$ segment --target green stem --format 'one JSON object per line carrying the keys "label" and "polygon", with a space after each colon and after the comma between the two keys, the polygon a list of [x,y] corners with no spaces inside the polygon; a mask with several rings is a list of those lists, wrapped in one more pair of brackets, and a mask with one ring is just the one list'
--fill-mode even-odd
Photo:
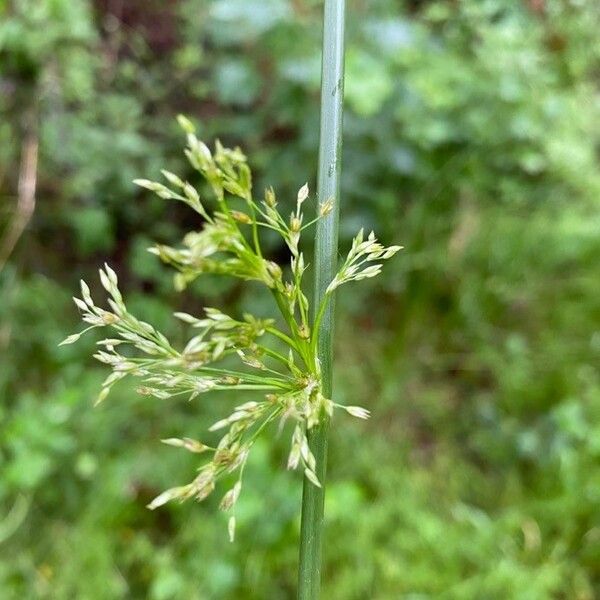
{"label": "green stem", "polygon": [[297,350],[295,342],[288,336],[274,327],[267,327],[266,330],[269,333],[277,337],[284,342],[290,347]]}
{"label": "green stem", "polygon": [[210,390],[233,390],[231,389],[240,390],[254,390],[275,391],[282,388],[278,386],[273,385],[251,384],[241,384],[237,385],[217,385]]}
{"label": "green stem", "polygon": [[[325,296],[327,287],[335,275],[337,264],[339,205],[339,181],[341,165],[344,64],[344,36],[345,0],[325,0],[322,63],[318,196],[319,203],[324,203],[330,198],[334,198],[334,208],[330,214],[317,222],[315,242],[315,277],[313,307],[319,307]],[[299,600],[315,600],[319,597],[321,573],[321,556],[328,435],[329,423],[324,415],[322,423],[308,431],[309,443],[316,460],[316,474],[323,487],[317,488],[305,478],[303,489],[298,594]],[[324,307],[318,331],[313,331],[313,335],[317,337],[317,355],[321,363],[323,383],[323,392],[328,398],[332,398],[332,349],[334,304],[331,300]]]}
{"label": "green stem", "polygon": [[[271,349],[265,346],[261,345],[257,345],[260,351],[281,363],[288,368],[288,358],[284,356],[278,352]],[[277,375],[281,377],[289,377],[277,371],[267,369],[277,374]]]}
{"label": "green stem", "polygon": [[294,345],[292,346],[300,356],[308,369],[311,370],[310,351],[308,341],[301,338],[299,334],[298,326],[294,317],[290,312],[284,298],[281,293],[273,289],[272,292],[281,313],[288,326],[293,337]]}
{"label": "green stem", "polygon": [[276,409],[269,414],[269,415],[253,433],[249,441],[250,444],[253,444],[256,439],[267,425],[281,412],[281,408],[276,408]]}
{"label": "green stem", "polygon": [[263,258],[260,245],[256,216],[255,204],[251,196],[249,196],[245,199],[250,210],[252,219],[252,233],[254,246],[256,254],[262,259]]}

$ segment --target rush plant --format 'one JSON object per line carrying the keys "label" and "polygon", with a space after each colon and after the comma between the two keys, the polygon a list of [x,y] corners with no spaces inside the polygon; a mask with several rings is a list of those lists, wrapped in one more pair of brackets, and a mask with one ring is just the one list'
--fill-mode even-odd
{"label": "rush plant", "polygon": [[[207,180],[215,199],[208,205],[193,186],[169,171],[162,171],[166,184],[139,178],[135,183],[165,199],[183,202],[204,219],[202,230],[188,233],[178,248],[157,244],[148,250],[176,270],[175,285],[180,290],[203,274],[218,274],[261,283],[272,295],[277,314],[270,318],[259,318],[248,313],[236,318],[210,306],[199,316],[178,312],[173,316],[190,326],[191,336],[184,348],[177,348],[161,333],[129,312],[119,288],[117,275],[107,264],[99,272],[101,284],[108,294],[108,308],[99,307],[91,296],[89,286],[81,280],[81,298],[73,298],[88,328],[67,338],[62,344],[75,343],[84,332],[105,327],[113,333],[99,342],[95,358],[112,369],[101,388],[97,402],[103,401],[117,382],[128,376],[139,379],[138,394],[163,400],[173,398],[192,400],[207,392],[249,390],[256,392],[256,399],[241,404],[208,429],[225,432],[214,447],[189,437],[163,439],[164,443],[207,457],[191,482],[168,489],[147,505],[152,510],[172,500],[204,499],[214,491],[217,482],[226,475],[236,473],[236,483],[222,495],[220,509],[230,513],[229,534],[233,540],[235,528],[235,506],[242,489],[244,470],[255,440],[277,422],[280,430],[290,423],[291,443],[287,466],[290,470],[300,467],[312,485],[321,486],[315,471],[315,459],[307,441],[307,433],[338,408],[360,419],[370,415],[364,407],[338,405],[323,393],[321,367],[317,356],[320,322],[333,294],[343,284],[377,276],[384,261],[395,255],[400,246],[383,247],[372,232],[366,237],[361,230],[354,239],[349,254],[330,284],[313,320],[303,283],[307,267],[301,247],[303,231],[333,211],[333,198],[321,203],[313,220],[305,219],[304,207],[310,192],[306,184],[299,189],[291,214],[284,217],[274,191],[268,188],[259,202],[253,195],[251,170],[240,148],[228,149],[217,141],[213,152],[197,138],[192,123],[183,116],[178,119],[187,134],[186,155],[192,166]],[[279,235],[289,250],[289,265],[280,265],[268,258],[261,245],[261,233],[267,229]]]}

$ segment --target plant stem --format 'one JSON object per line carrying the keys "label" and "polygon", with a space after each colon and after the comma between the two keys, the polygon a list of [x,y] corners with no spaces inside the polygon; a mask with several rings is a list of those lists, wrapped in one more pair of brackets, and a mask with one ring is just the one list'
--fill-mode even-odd
{"label": "plant stem", "polygon": [[[321,305],[327,287],[335,275],[337,264],[339,205],[339,184],[341,165],[344,64],[344,38],[345,0],[325,0],[324,4],[319,161],[317,196],[320,204],[333,197],[335,207],[330,214],[317,222],[315,238],[315,275],[313,309]],[[321,423],[308,432],[309,443],[316,460],[316,474],[322,487],[315,486],[305,478],[303,488],[298,595],[299,600],[317,600],[320,591],[322,540],[328,435],[329,424],[325,414]],[[317,353],[322,369],[323,392],[327,398],[332,398],[332,348],[334,304],[331,300],[325,307],[318,331],[313,331],[313,336],[318,336]]]}

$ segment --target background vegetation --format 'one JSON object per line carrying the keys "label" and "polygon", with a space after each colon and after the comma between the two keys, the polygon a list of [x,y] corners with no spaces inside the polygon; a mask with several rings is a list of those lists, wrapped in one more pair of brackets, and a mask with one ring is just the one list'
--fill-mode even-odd
{"label": "background vegetation", "polygon": [[[375,283],[340,294],[336,387],[339,402],[364,405],[374,412],[368,423],[337,417],[332,437],[324,574],[324,599],[591,600],[600,596],[600,293],[600,174],[597,163],[600,140],[600,4],[592,0],[487,0],[439,1],[349,0],[342,235],[351,235],[361,224],[376,228],[384,243],[403,243],[407,248]],[[90,407],[105,372],[89,358],[94,343],[56,348],[79,321],[70,299],[81,276],[92,281],[98,264],[106,260],[120,271],[131,309],[177,337],[172,310],[196,310],[219,297],[235,310],[267,299],[218,279],[201,281],[182,295],[174,293],[169,271],[145,251],[150,239],[173,241],[194,224],[185,210],[141,193],[130,181],[135,177],[156,178],[161,167],[187,174],[174,115],[183,111],[198,123],[201,136],[244,145],[259,176],[258,187],[271,184],[290,200],[307,177],[314,185],[318,134],[320,2],[311,0],[0,0],[0,221],[4,240],[19,217],[17,192],[21,157],[29,140],[39,140],[36,207],[29,227],[0,273],[0,588],[3,598],[285,599],[294,597],[301,480],[281,470],[286,447],[257,447],[239,509],[237,543],[228,544],[224,521],[213,504],[172,506],[150,513],[143,505],[175,481],[187,481],[195,461],[157,443],[160,437],[202,436],[209,419],[225,412],[211,400],[191,404],[151,402],[122,385],[100,409]]]}

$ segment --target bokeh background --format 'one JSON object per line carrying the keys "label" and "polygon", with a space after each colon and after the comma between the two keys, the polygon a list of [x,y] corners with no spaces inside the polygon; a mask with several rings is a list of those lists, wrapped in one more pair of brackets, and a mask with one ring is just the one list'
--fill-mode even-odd
{"label": "bokeh background", "polygon": [[[343,289],[338,304],[336,400],[368,407],[374,415],[367,423],[338,415],[332,432],[322,595],[329,600],[527,600],[600,598],[600,171],[600,4],[594,0],[348,0],[343,177],[342,250],[360,225],[376,229],[383,241],[406,246],[377,280]],[[207,426],[236,400],[211,396],[191,403],[142,399],[124,384],[98,409],[91,404],[107,371],[91,359],[94,338],[59,349],[57,343],[80,326],[71,298],[82,276],[95,286],[97,266],[106,260],[119,271],[130,308],[177,339],[182,334],[170,313],[218,303],[235,312],[267,302],[252,285],[200,280],[182,295],[173,291],[171,272],[145,251],[151,240],[174,242],[194,224],[186,210],[142,192],[130,182],[136,177],[157,178],[161,167],[193,178],[182,154],[183,139],[173,117],[184,112],[198,125],[201,137],[244,146],[256,173],[258,189],[271,183],[289,202],[307,178],[314,188],[318,139],[321,4],[314,0],[0,0],[0,596],[7,599],[289,599],[295,592],[301,477],[284,471],[286,439],[257,445],[239,508],[237,541],[230,545],[214,500],[148,511],[143,505],[168,486],[189,480],[196,460],[159,444],[160,437],[203,436]]]}

